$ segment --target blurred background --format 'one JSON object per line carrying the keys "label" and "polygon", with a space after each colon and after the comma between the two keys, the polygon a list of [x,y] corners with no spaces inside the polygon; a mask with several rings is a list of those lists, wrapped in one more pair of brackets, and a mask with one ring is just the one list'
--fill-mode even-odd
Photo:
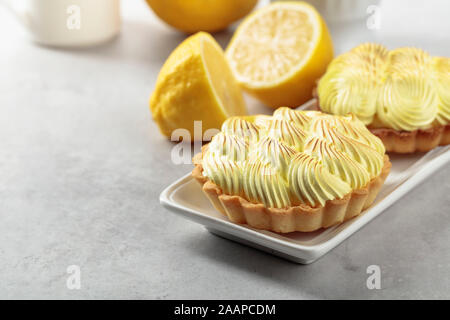
{"label": "blurred background", "polygon": [[[8,74],[23,73],[21,77],[36,77],[36,72],[43,68],[50,72],[55,68],[61,68],[58,74],[71,73],[75,79],[86,68],[80,62],[96,59],[97,68],[118,68],[118,64],[128,64],[135,67],[140,66],[144,67],[133,76],[136,80],[134,86],[136,91],[140,85],[145,90],[145,94],[136,95],[145,100],[153,87],[159,69],[169,54],[188,35],[169,26],[155,15],[144,0],[122,1],[120,11],[121,21],[114,22],[114,26],[106,26],[100,18],[97,23],[83,28],[90,27],[100,33],[100,45],[96,45],[96,38],[93,42],[94,46],[65,44],[54,47],[37,46],[31,41],[36,40],[35,30],[27,23],[29,17],[16,13],[22,12],[28,3],[51,3],[47,9],[52,7],[53,0],[36,1],[32,0],[2,0],[0,7],[1,22],[2,27],[0,31],[4,40],[2,47],[2,61]],[[433,55],[449,56],[450,52],[449,38],[450,21],[447,17],[450,7],[447,0],[398,0],[394,1],[380,0],[306,0],[315,6],[325,19],[331,32],[336,54],[342,53],[363,42],[379,42],[390,48],[405,46],[418,46]],[[225,30],[214,34],[219,43],[225,48],[239,21]],[[255,108],[255,112],[267,112],[266,108],[258,109],[258,104],[250,99],[250,109]],[[17,88],[17,84],[10,80],[5,83],[9,88]],[[256,7],[262,7],[271,1],[260,0]],[[27,64],[15,63],[15,59],[25,59]],[[97,86],[108,85],[99,79]],[[66,59],[71,59],[69,65],[61,62]],[[138,77],[142,72],[146,75],[143,80]],[[93,12],[91,16],[100,15],[99,12]],[[108,3],[119,3],[119,0],[113,0]],[[18,51],[22,53],[18,56],[14,53]],[[122,74],[120,78],[131,76]],[[26,57],[34,57],[28,61]],[[50,24],[49,29],[55,30]],[[108,32],[107,27],[113,28]],[[109,11],[116,10],[111,7]],[[40,79],[45,82],[50,80]]]}
{"label": "blurred background", "polygon": [[[148,99],[154,87],[159,70],[168,56],[187,35],[172,28],[160,20],[143,0],[119,1],[108,1],[94,20],[83,26],[92,30],[78,39],[56,31],[49,22],[60,19],[49,10],[58,0],[0,0],[0,129],[0,244],[0,298],[201,298],[209,291],[209,298],[306,298],[339,298],[410,297],[415,293],[427,297],[448,297],[448,254],[441,263],[447,237],[428,239],[443,233],[430,232],[410,241],[407,247],[396,248],[403,238],[398,226],[404,226],[402,220],[377,220],[360,233],[315,264],[301,268],[250,249],[214,238],[193,225],[162,210],[157,197],[164,187],[192,169],[190,165],[173,165],[168,160],[173,144],[160,134],[148,109]],[[372,0],[310,0],[325,17],[332,36],[336,54],[342,53],[363,42],[380,42],[390,49],[402,46],[419,46],[433,55],[450,56],[450,2],[443,0]],[[398,213],[417,213],[414,225],[422,226],[431,220],[422,220],[420,213],[430,210],[426,204],[446,197],[449,184],[434,176],[392,208]],[[384,265],[389,276],[384,283],[389,289],[382,292],[369,291],[360,283],[365,283],[365,269],[357,269],[374,261]],[[66,290],[66,267],[73,264],[80,265],[83,271],[83,290]],[[213,35],[222,46],[226,46],[239,21]],[[246,95],[250,113],[272,113],[270,109]],[[368,247],[379,240],[379,228],[385,228],[384,244],[374,248],[369,256],[364,253]],[[424,203],[423,193],[439,182],[442,187]],[[426,260],[418,256],[417,251],[425,243],[432,243],[424,249],[434,250]],[[77,29],[77,7],[65,13],[74,17],[66,26]],[[37,43],[56,39],[63,45],[50,46]],[[417,277],[408,274],[412,261],[416,264]],[[439,175],[449,176],[449,168],[445,168]],[[239,288],[249,285],[253,288],[251,292]],[[259,7],[270,2],[260,0]],[[415,230],[412,222],[407,231]],[[366,241],[367,246],[355,246]]]}

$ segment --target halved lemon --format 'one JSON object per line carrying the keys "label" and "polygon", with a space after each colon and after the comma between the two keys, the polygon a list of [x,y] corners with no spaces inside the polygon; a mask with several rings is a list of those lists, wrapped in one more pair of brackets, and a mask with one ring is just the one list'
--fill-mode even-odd
{"label": "halved lemon", "polygon": [[[222,49],[209,33],[200,32],[183,41],[171,54],[164,64],[158,76],[155,88],[150,99],[150,108],[154,119],[163,134],[170,137],[175,129],[186,129],[190,132],[191,140],[202,140],[203,133],[209,129],[220,129],[222,123],[230,116],[246,115],[247,111],[241,90],[234,78],[231,70],[224,56]],[[195,128],[195,121],[201,121],[201,131],[199,126]]]}
{"label": "halved lemon", "polygon": [[245,19],[235,33],[226,51],[226,56],[237,80],[245,90],[271,107],[287,106],[296,107],[311,99],[316,80],[326,71],[327,66],[333,58],[333,47],[331,38],[325,22],[315,8],[305,2],[276,2],[256,11]]}

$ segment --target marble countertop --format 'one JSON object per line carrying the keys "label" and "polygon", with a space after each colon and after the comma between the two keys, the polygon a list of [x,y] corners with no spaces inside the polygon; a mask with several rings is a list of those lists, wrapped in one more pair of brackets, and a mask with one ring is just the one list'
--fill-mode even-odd
{"label": "marble countertop", "polygon": [[[364,228],[312,265],[297,265],[270,255],[211,235],[202,227],[164,210],[159,203],[159,194],[169,184],[190,170],[191,165],[173,165],[169,159],[173,144],[161,135],[151,117],[147,102],[162,63],[185,36],[161,24],[146,7],[143,1],[128,1],[123,7],[122,33],[112,42],[90,49],[69,50],[40,47],[28,41],[25,33],[10,14],[0,7],[0,146],[0,298],[37,298],[78,299],[82,298],[217,299],[388,298],[450,298],[450,219],[450,165],[446,166],[400,200]],[[361,42],[370,40],[381,41],[389,46],[419,45],[435,54],[450,56],[449,44],[426,36],[420,40],[397,34],[390,36],[367,28],[365,21],[330,25],[337,53],[342,52]],[[366,268],[377,264],[381,269],[381,289],[368,290]],[[81,289],[69,290],[66,284],[69,275],[66,269],[72,265],[80,266]],[[271,112],[256,101],[247,99],[251,112]],[[232,34],[223,31],[215,36],[224,47]]]}

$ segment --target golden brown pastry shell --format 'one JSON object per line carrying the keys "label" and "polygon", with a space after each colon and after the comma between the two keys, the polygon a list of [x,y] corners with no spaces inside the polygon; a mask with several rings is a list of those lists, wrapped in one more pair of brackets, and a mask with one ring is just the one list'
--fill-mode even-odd
{"label": "golden brown pastry shell", "polygon": [[426,152],[431,150],[438,146],[442,146],[450,144],[450,125],[444,126],[435,126],[425,130],[405,131],[399,131],[388,128],[368,128],[371,132],[382,140],[387,152],[403,153]]}

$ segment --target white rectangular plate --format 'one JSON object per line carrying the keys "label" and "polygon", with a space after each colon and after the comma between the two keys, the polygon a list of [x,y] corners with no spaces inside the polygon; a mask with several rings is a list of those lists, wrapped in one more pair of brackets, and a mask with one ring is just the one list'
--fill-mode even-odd
{"label": "white rectangular plate", "polygon": [[160,194],[160,201],[164,207],[186,218],[202,224],[211,232],[222,237],[248,245],[299,263],[307,264],[313,262],[339,244],[374,218],[426,178],[450,161],[450,146],[436,148],[425,154],[421,153],[409,155],[389,155],[392,163],[392,169],[373,205],[357,217],[337,226],[309,233],[296,232],[285,234],[281,234],[252,228],[246,225],[240,225],[231,222],[214,208],[203,193],[199,184],[191,177],[190,173],[173,183]]}

